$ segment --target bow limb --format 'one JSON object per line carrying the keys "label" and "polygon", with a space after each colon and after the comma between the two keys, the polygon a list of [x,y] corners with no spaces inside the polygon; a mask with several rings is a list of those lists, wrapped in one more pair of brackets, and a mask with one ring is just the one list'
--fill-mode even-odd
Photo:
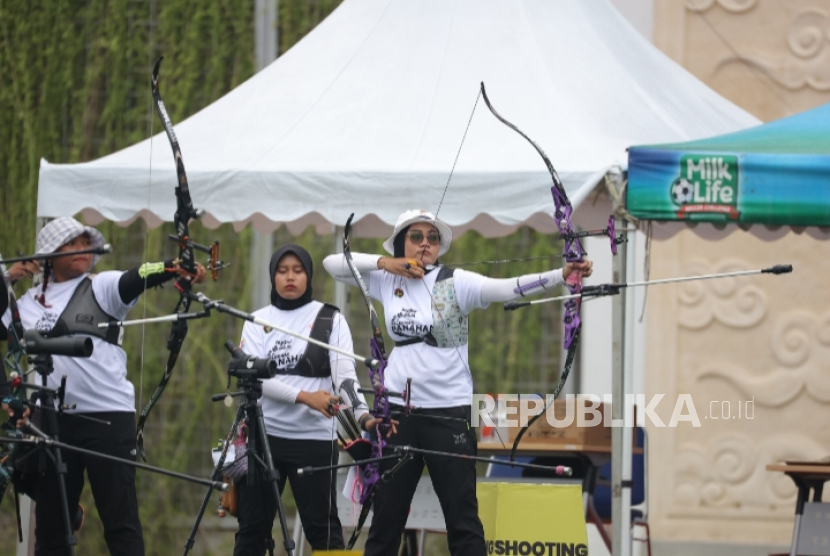
{"label": "bow limb", "polygon": [[[25,373],[20,362],[25,353],[22,342],[24,329],[22,325],[15,295],[7,276],[6,265],[0,262],[0,273],[4,295],[8,295],[8,308],[12,319],[8,328],[7,351],[4,363],[9,372],[10,384],[14,390],[11,397],[1,401],[12,406],[16,413],[22,411],[27,401],[26,390],[21,384],[24,380]],[[0,445],[0,501],[2,501],[8,484],[13,483],[15,490],[15,509],[17,513],[18,537],[22,543],[22,532],[21,521],[17,499],[19,493],[14,482],[15,465],[21,446],[16,443]],[[20,438],[21,434],[15,429],[14,422],[17,418],[11,417],[7,423],[7,435],[14,438]]]}
{"label": "bow limb", "polygon": [[[196,264],[194,256],[194,248],[189,236],[189,221],[200,217],[201,213],[193,207],[179,143],[161,96],[159,85],[159,71],[163,56],[158,59],[153,69],[151,82],[153,101],[171,146],[175,162],[178,182],[175,191],[177,202],[177,207],[174,217],[174,222],[179,249],[178,254],[178,265],[192,275],[196,273]],[[167,346],[169,354],[162,379],[140,415],[136,433],[137,448],[146,462],[146,455],[144,447],[144,427],[150,411],[161,396],[170,379],[181,348],[188,331],[187,320],[180,320],[173,323]],[[190,278],[178,277],[175,286],[181,296],[175,308],[174,313],[187,313],[190,309],[192,284]]]}
{"label": "bow limb", "polygon": [[[373,407],[370,413],[382,421],[377,424],[372,442],[371,458],[382,457],[386,443],[385,438],[392,426],[388,395],[385,388],[385,372],[387,357],[378,317],[366,284],[353,261],[350,248],[350,237],[351,225],[354,214],[351,214],[344,228],[343,252],[346,263],[360,290],[368,310],[372,334],[370,342],[371,356],[379,362],[376,369],[369,367],[368,371],[371,385],[374,394]],[[380,480],[380,462],[376,461],[365,465],[361,471],[363,480],[363,489],[360,496],[361,512],[355,529],[347,545],[348,549],[352,549],[359,536],[372,504],[376,487]]]}
{"label": "bow limb", "polygon": [[8,297],[8,308],[11,318],[10,326],[8,329],[8,349],[6,359],[7,368],[12,372],[20,372],[22,377],[22,368],[20,361],[25,351],[22,344],[24,330],[20,316],[16,298],[13,288],[7,277],[7,270],[5,264],[0,261],[0,275],[2,275],[2,286],[5,293]]}
{"label": "bow limb", "polygon": [[[530,143],[543,160],[551,176],[553,184],[551,191],[555,209],[553,215],[555,223],[564,241],[564,258],[568,263],[583,262],[584,252],[579,237],[575,232],[571,222],[572,206],[565,189],[550,159],[541,148],[527,135],[516,126],[507,120],[494,109],[487,95],[484,83],[481,82],[481,93],[487,107],[496,118]],[[577,349],[581,326],[580,310],[581,306],[581,298],[573,298],[566,302],[563,320],[564,328],[564,348],[567,352],[566,361],[560,376],[559,382],[549,402],[544,407],[541,413],[533,417],[518,433],[511,450],[510,458],[513,462],[520,441],[525,432],[540,416],[544,414],[561,391],[569,374]],[[579,294],[582,289],[582,270],[573,269],[566,280],[566,285],[571,294]],[[614,244],[613,229],[611,229],[612,245]]]}

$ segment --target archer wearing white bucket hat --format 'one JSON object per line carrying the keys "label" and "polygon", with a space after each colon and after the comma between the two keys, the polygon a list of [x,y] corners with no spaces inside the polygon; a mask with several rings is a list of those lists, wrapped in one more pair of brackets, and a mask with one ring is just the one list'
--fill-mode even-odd
{"label": "archer wearing white bucket hat", "polygon": [[401,232],[406,232],[412,224],[423,222],[429,224],[435,228],[439,235],[439,249],[437,255],[439,257],[443,255],[449,250],[452,239],[452,231],[446,224],[438,220],[432,213],[422,210],[410,210],[401,214],[397,220],[395,227],[391,236],[383,243],[383,247],[391,254],[395,254],[395,241]]}
{"label": "archer wearing white bucket hat", "polygon": [[[85,234],[90,238],[90,248],[101,248],[106,244],[103,234],[95,228],[84,225],[72,217],[59,217],[47,223],[38,234],[36,244],[36,254],[52,254],[69,241]],[[100,255],[94,255],[92,259],[92,269],[100,259]]]}
{"label": "archer wearing white bucket hat", "polygon": [[[98,323],[123,320],[145,290],[183,275],[196,282],[204,280],[205,268],[197,264],[197,274],[192,276],[179,269],[173,260],[145,264],[127,271],[109,271],[89,274],[101,256],[74,252],[104,246],[104,235],[70,217],[61,217],[47,223],[37,236],[36,254],[62,253],[60,257],[46,260],[42,267],[37,260],[13,264],[6,273],[11,282],[31,277],[39,270],[43,270],[43,282],[27,291],[18,302],[20,322],[24,329],[33,329],[51,337],[86,336],[92,339],[93,352],[90,358],[53,356],[54,372],[47,376],[47,387],[57,389],[62,378],[66,377],[65,408],[57,415],[58,431],[46,430],[47,434],[59,433],[61,442],[124,459],[136,459],[135,387],[127,378],[127,355],[121,345],[121,336],[119,327],[98,328]],[[66,506],[77,530],[83,519],[83,510],[78,510],[86,470],[110,552],[127,556],[144,556],[144,546],[135,486],[135,468],[111,461],[62,450],[67,497]],[[66,554],[68,533],[64,530],[63,515],[64,508],[55,467],[47,463],[46,472],[37,478],[34,494],[36,501],[36,555]],[[0,295],[0,339],[6,339],[12,322],[8,295]],[[84,414],[97,420],[82,419]]]}
{"label": "archer wearing white bucket hat", "polygon": [[[393,257],[352,253],[355,269],[362,275],[370,296],[383,304],[387,333],[395,343],[385,370],[385,386],[389,391],[403,392],[411,378],[410,402],[417,412],[398,417],[397,433],[387,440],[389,444],[457,454],[461,457],[415,456],[378,487],[374,496],[374,516],[365,549],[365,556],[377,556],[397,553],[411,500],[425,465],[429,468],[433,486],[444,508],[448,545],[452,556],[480,555],[486,553],[483,529],[477,510],[475,462],[462,457],[476,454],[476,434],[470,423],[473,388],[468,359],[468,316],[475,309],[486,309],[490,303],[507,301],[548,291],[562,283],[575,270],[588,277],[592,271],[592,262],[569,263],[562,269],[504,279],[494,279],[462,269],[453,269],[439,263],[437,259],[448,251],[452,237],[450,228],[426,210],[409,210],[399,216],[392,235],[382,245]],[[329,255],[322,264],[337,281],[357,285],[343,254]],[[383,461],[380,467],[381,475],[395,465],[397,461]],[[402,405],[403,400],[389,397],[390,404]]]}

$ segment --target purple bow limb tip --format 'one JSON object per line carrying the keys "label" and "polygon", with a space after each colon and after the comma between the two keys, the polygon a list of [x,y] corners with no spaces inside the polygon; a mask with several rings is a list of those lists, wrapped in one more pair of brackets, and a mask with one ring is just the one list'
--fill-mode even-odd
{"label": "purple bow limb tip", "polygon": [[514,288],[513,293],[518,295],[522,295],[526,292],[535,288],[545,286],[550,280],[543,278],[539,279],[524,285]]}

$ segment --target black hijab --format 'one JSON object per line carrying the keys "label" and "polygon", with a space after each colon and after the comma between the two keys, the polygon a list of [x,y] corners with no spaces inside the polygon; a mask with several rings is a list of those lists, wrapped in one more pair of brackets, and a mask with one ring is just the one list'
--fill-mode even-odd
{"label": "black hijab", "polygon": [[[269,265],[271,284],[271,304],[282,310],[293,310],[303,306],[313,300],[312,291],[313,263],[309,253],[302,247],[293,244],[289,244],[279,248],[272,256]],[[290,253],[295,255],[301,262],[307,275],[307,286],[305,292],[298,298],[293,300],[289,300],[282,297],[277,293],[274,283],[274,279],[279,262],[285,255]]]}

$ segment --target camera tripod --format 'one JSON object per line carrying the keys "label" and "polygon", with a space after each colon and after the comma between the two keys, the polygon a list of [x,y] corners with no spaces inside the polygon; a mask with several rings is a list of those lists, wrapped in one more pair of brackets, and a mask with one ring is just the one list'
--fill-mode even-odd
{"label": "camera tripod", "polygon": [[[74,554],[74,547],[77,543],[74,533],[79,518],[77,514],[73,517],[70,512],[66,486],[67,467],[63,460],[59,436],[58,417],[67,407],[64,402],[66,387],[66,376],[62,377],[59,389],[47,388],[47,377],[55,371],[52,355],[48,353],[40,353],[29,357],[29,361],[41,378],[41,385],[22,383],[21,387],[35,391],[31,397],[32,405],[39,400],[43,431],[29,421],[25,429],[48,443],[39,443],[36,449],[16,459],[16,466],[35,455],[39,455],[38,473],[42,475],[46,471],[47,457],[51,462],[58,479],[58,490],[61,500],[61,516],[65,533],[65,541],[69,555]],[[18,407],[14,407],[17,417],[22,417],[23,404]],[[105,421],[86,416],[78,416],[94,421],[106,423]]]}
{"label": "camera tripod", "polygon": [[[38,386],[26,384],[23,386],[36,390],[32,397],[32,402],[39,400],[41,404],[42,425],[46,431],[42,431],[30,422],[27,426],[29,430],[41,439],[59,441],[57,415],[61,413],[64,407],[64,399],[66,383],[66,376],[62,377],[60,386],[56,391],[47,387],[47,378],[54,370],[52,355],[42,353],[29,358],[35,370],[41,377],[42,385]],[[51,461],[58,479],[59,493],[61,500],[61,514],[68,553],[74,556],[74,546],[78,543],[74,534],[75,528],[69,510],[69,504],[66,487],[66,479],[67,467],[63,460],[60,446],[41,444],[39,448],[27,454],[18,460],[19,463],[35,454],[39,454],[38,473],[43,474],[46,470],[47,458]],[[55,407],[56,399],[58,402],[57,411]]]}
{"label": "camera tripod", "polygon": [[[270,482],[276,502],[277,512],[284,540],[284,545],[287,555],[292,556],[295,546],[293,539],[289,535],[278,486],[280,475],[274,466],[265,428],[261,406],[258,401],[262,394],[262,380],[254,377],[239,377],[237,386],[242,390],[234,393],[213,395],[212,401],[223,401],[229,396],[243,398],[239,406],[233,423],[227,437],[218,462],[212,473],[211,478],[216,481],[220,480],[229,447],[236,436],[239,425],[243,420],[247,423],[247,481],[247,485],[253,485],[262,479]],[[196,533],[211,498],[213,488],[209,487],[201,506],[193,527],[185,545],[183,556],[187,555],[194,545]],[[274,555],[274,545],[272,537],[268,543],[269,554]]]}

